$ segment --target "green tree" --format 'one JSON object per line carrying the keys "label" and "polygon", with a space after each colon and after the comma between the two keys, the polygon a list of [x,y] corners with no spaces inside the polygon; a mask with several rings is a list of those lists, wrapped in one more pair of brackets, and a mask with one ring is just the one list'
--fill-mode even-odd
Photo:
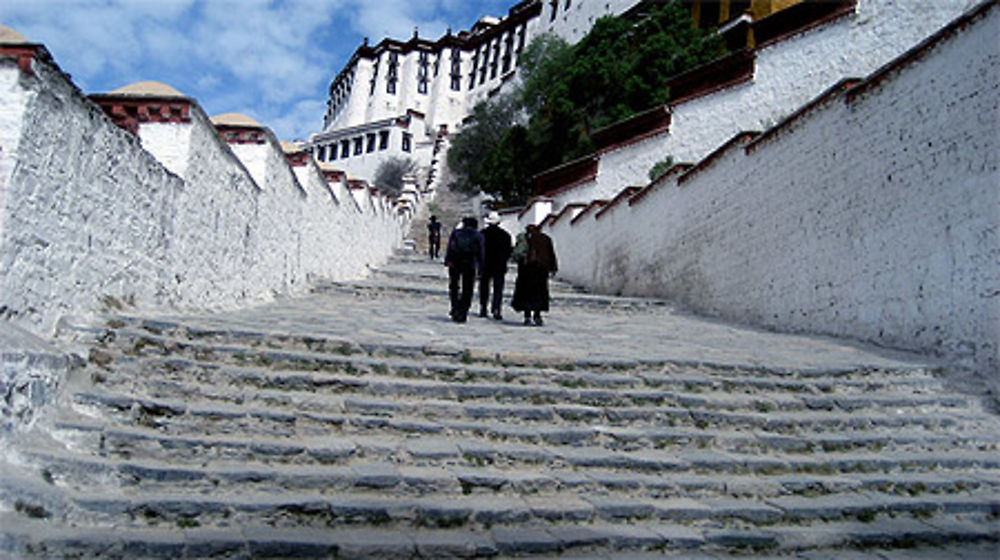
{"label": "green tree", "polygon": [[449,164],[457,177],[454,187],[465,192],[484,191],[511,205],[523,203],[533,194],[531,180],[537,173],[592,152],[594,148],[591,138],[594,130],[669,101],[669,78],[724,54],[724,44],[718,35],[705,33],[694,25],[686,8],[677,0],[651,8],[647,17],[637,21],[616,17],[605,17],[598,20],[586,37],[573,47],[553,35],[538,36],[522,53],[519,64],[521,83],[518,90],[509,95],[477,105],[468,121],[454,138],[449,157]]}
{"label": "green tree", "polygon": [[473,109],[459,133],[453,137],[448,153],[448,163],[454,175],[451,188],[456,191],[471,194],[481,191],[489,193],[495,192],[503,179],[495,174],[498,172],[496,161],[500,154],[493,154],[501,145],[508,130],[517,124],[517,108],[514,98],[510,95],[503,95],[478,103]]}
{"label": "green tree", "polygon": [[394,197],[399,195],[402,191],[404,175],[416,172],[417,166],[411,158],[391,157],[381,162],[376,171],[375,180],[376,186],[384,192]]}

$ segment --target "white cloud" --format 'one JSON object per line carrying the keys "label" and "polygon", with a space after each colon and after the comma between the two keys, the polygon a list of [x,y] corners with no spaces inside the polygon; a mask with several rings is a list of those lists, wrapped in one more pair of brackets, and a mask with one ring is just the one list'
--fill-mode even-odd
{"label": "white cloud", "polygon": [[[325,104],[325,86],[347,60],[340,58],[356,49],[361,36],[368,36],[374,44],[386,37],[407,40],[417,26],[422,37],[436,39],[450,26],[457,31],[500,4],[504,10],[516,0],[379,0],[0,0],[0,20],[35,41],[45,43],[63,69],[72,75],[79,86],[87,92],[109,91],[137,80],[163,80],[196,99],[211,112],[243,111],[285,136],[303,136],[320,128]],[[341,43],[321,45],[320,38]],[[349,28],[334,28],[339,23],[347,23]]]}

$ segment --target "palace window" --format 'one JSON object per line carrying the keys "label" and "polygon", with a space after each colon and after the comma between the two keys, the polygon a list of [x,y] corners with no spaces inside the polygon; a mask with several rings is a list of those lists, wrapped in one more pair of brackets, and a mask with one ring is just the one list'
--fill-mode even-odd
{"label": "palace window", "polygon": [[518,45],[516,53],[517,53],[518,57],[525,48],[526,36],[526,25],[522,25],[518,31]]}
{"label": "palace window", "polygon": [[356,137],[354,140],[354,155],[361,155],[363,152],[363,137]]}
{"label": "palace window", "polygon": [[349,140],[342,140],[341,143],[341,158],[349,158],[350,154],[350,144]]}
{"label": "palace window", "polygon": [[505,37],[505,49],[503,59],[503,73],[506,74],[510,70],[512,58],[513,50],[513,33],[508,32]]}
{"label": "palace window", "polygon": [[417,82],[417,89],[419,94],[426,94],[428,89],[428,82],[429,78],[428,74],[429,64],[428,53],[422,51],[419,55]]}
{"label": "palace window", "polygon": [[367,146],[366,151],[369,153],[374,152],[376,148],[376,133],[368,133],[367,136]]}
{"label": "palace window", "polygon": [[479,54],[478,50],[473,53],[472,68],[469,77],[469,84],[468,89],[473,89],[476,84],[476,77],[479,60]]}
{"label": "palace window", "polygon": [[398,53],[392,52],[389,56],[387,79],[387,93],[392,94],[396,94],[396,84],[398,76]]}
{"label": "palace window", "polygon": [[328,146],[328,161],[332,161],[337,159],[338,151],[338,147],[336,143],[335,143]]}
{"label": "palace window", "polygon": [[555,20],[557,16],[558,4],[558,0],[550,0],[551,12],[550,21],[554,21]]}
{"label": "palace window", "polygon": [[402,150],[405,152],[410,152],[411,150],[412,134],[404,132],[402,138]]}
{"label": "palace window", "polygon": [[460,91],[461,83],[461,75],[460,77],[461,64],[460,51],[456,48],[451,48],[451,69],[450,73],[451,83],[451,90],[456,91]]}
{"label": "palace window", "polygon": [[381,56],[380,56],[375,59],[372,77],[370,83],[370,91],[369,96],[374,95],[379,71]]}
{"label": "palace window", "polygon": [[490,78],[494,80],[497,76],[499,59],[500,51],[500,39],[498,38],[493,44],[493,53],[491,63]]}
{"label": "palace window", "polygon": [[326,159],[326,150],[325,146],[319,146],[316,152],[316,157],[318,161],[325,161]]}
{"label": "palace window", "polygon": [[385,150],[388,148],[389,140],[389,131],[385,130],[379,132],[379,150]]}
{"label": "palace window", "polygon": [[480,85],[484,83],[486,79],[489,59],[489,45],[487,44],[482,47],[482,63],[480,67],[480,72],[479,81]]}

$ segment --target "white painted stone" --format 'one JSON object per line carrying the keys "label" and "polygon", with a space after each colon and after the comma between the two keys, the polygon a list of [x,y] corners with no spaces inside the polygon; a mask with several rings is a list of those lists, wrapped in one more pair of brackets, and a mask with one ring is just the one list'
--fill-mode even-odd
{"label": "white painted stone", "polygon": [[967,27],[887,77],[849,105],[842,96],[828,101],[758,146],[751,154],[732,148],[678,187],[673,179],[634,206],[622,203],[598,219],[586,215],[573,227],[562,219],[551,232],[559,252],[562,278],[605,291],[668,297],[700,313],[786,330],[825,333],[933,353],[978,370],[995,390],[999,389],[997,343],[1000,338],[1000,241],[996,227],[1000,220],[1000,138],[1000,57],[994,40],[1000,33],[1000,10],[993,8],[988,19]]}
{"label": "white painted stone", "polygon": [[757,50],[753,81],[672,106],[670,134],[662,134],[602,155],[595,183],[561,194],[556,209],[569,202],[582,202],[611,196],[625,186],[647,184],[649,171],[655,163],[670,155],[675,162],[698,161],[738,132],[745,130],[763,130],[775,124],[844,77],[865,76],[919,42],[962,13],[969,3],[957,0],[937,2],[899,2],[892,0],[859,0],[855,14]]}
{"label": "white painted stone", "polygon": [[229,147],[196,103],[192,106],[190,123],[142,123],[138,138],[114,126],[53,64],[35,59],[32,76],[5,62],[0,67],[2,119],[0,123],[0,217],[0,305],[4,317],[37,334],[48,335],[62,315],[87,315],[104,307],[132,304],[148,309],[163,306],[181,309],[230,308],[306,290],[313,280],[360,277],[400,245],[405,222],[387,209],[384,199],[359,208],[341,185],[328,186],[314,164],[301,180],[270,133],[266,144]]}

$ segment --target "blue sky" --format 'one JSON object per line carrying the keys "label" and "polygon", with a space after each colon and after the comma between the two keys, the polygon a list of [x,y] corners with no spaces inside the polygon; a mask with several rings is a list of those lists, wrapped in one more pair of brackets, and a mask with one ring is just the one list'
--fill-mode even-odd
{"label": "blue sky", "polygon": [[85,93],[104,93],[137,81],[152,80],[165,82],[198,101],[209,116],[229,112],[245,113],[272,129],[282,140],[302,139],[321,128],[327,87],[366,35],[374,44],[386,36],[408,40],[416,26],[423,37],[438,39],[449,26],[456,31],[469,28],[481,15],[504,16],[516,0],[11,0],[1,0],[0,23],[17,30],[33,42],[44,43],[60,66]]}

